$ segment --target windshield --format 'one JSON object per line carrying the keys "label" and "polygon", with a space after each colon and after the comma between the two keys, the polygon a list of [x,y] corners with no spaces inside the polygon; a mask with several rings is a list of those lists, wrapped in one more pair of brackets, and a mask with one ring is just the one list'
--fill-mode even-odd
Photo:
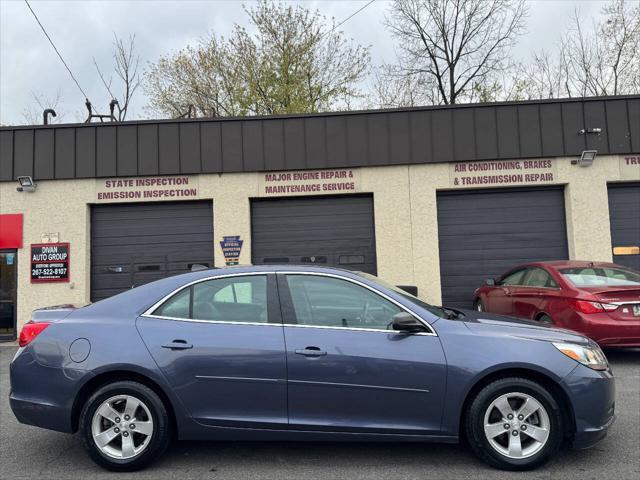
{"label": "windshield", "polygon": [[621,268],[609,267],[591,267],[578,267],[561,269],[560,273],[574,285],[580,287],[603,286],[601,287],[614,286],[640,286],[640,272],[636,272],[631,270]]}
{"label": "windshield", "polygon": [[355,272],[356,274],[393,291],[412,303],[417,306],[423,308],[440,317],[444,317],[448,316],[443,308],[434,306],[425,302],[417,297],[405,291],[400,288],[373,275],[363,272]]}

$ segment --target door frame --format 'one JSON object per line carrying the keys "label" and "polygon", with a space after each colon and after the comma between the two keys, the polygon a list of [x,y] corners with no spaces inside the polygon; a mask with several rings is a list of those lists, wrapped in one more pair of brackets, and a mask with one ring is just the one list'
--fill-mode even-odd
{"label": "door frame", "polygon": [[17,304],[18,272],[18,254],[17,249],[0,249],[0,253],[14,253],[14,259],[15,271],[14,275],[15,287],[14,301],[13,318],[13,334],[4,334],[0,333],[0,342],[13,341],[17,339]]}

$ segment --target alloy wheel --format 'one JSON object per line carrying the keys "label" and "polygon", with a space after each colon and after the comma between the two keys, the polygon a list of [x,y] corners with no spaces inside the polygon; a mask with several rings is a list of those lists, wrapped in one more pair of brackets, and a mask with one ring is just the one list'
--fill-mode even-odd
{"label": "alloy wheel", "polygon": [[533,456],[545,446],[549,438],[550,430],[550,419],[545,407],[537,400],[529,394],[517,392],[502,395],[495,399],[486,410],[484,418],[484,433],[491,447],[499,453],[511,459],[521,459]]}
{"label": "alloy wheel", "polygon": [[124,460],[132,458],[143,452],[149,444],[154,430],[154,423],[149,409],[143,401],[131,395],[117,395],[107,399],[98,407],[93,416],[91,428],[93,439],[99,450],[104,454],[112,458]]}

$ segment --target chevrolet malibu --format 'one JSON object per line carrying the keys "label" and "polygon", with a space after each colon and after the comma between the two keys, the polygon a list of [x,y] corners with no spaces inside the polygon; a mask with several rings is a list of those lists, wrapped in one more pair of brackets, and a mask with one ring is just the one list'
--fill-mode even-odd
{"label": "chevrolet malibu", "polygon": [[107,469],[125,471],[144,467],[164,453],[171,439],[279,441],[372,441],[457,442],[464,438],[478,457],[494,467],[512,470],[531,469],[543,464],[564,445],[585,449],[603,438],[614,419],[614,378],[601,349],[594,342],[578,334],[525,321],[497,319],[488,314],[435,307],[370,275],[329,268],[264,266],[197,271],[157,281],[79,309],[65,307],[37,310],[20,334],[20,347],[10,367],[12,410],[20,422],[62,432],[78,432],[91,459]]}

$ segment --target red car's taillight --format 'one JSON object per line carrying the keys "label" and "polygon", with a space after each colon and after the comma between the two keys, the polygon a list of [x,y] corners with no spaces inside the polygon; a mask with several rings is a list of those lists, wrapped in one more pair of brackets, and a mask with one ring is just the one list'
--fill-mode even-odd
{"label": "red car's taillight", "polygon": [[570,299],[569,302],[573,309],[581,313],[587,314],[598,313],[603,313],[603,312],[616,310],[618,307],[617,305],[588,301],[584,300]]}
{"label": "red car's taillight", "polygon": [[43,331],[51,324],[48,322],[38,322],[28,321],[23,327],[20,333],[19,338],[19,346],[23,347],[27,345],[32,341]]}

